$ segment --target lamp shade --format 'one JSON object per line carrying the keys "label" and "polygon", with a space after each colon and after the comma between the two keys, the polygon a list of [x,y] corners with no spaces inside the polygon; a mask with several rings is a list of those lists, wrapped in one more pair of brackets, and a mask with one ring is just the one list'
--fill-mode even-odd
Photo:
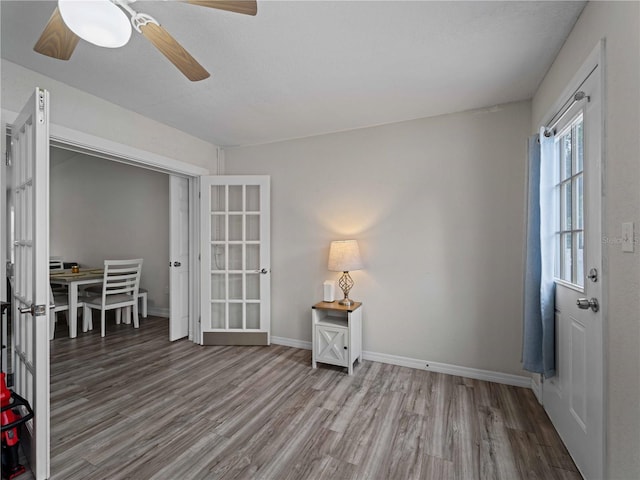
{"label": "lamp shade", "polygon": [[358,244],[356,240],[345,240],[341,241],[332,241],[330,247],[328,265],[328,270],[345,272],[363,269],[363,264],[360,255]]}
{"label": "lamp shade", "polygon": [[131,34],[131,25],[125,13],[117,6],[109,0],[58,0],[58,7],[65,24],[77,35],[87,41],[101,47],[116,48],[123,46],[129,41]]}

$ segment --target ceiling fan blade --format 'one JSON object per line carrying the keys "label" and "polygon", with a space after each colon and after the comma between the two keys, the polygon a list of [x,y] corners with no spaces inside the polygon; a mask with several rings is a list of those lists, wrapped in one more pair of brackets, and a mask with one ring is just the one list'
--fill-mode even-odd
{"label": "ceiling fan blade", "polygon": [[190,4],[219,9],[233,12],[255,16],[257,13],[257,2],[253,0],[183,0]]}
{"label": "ceiling fan blade", "polygon": [[53,13],[41,35],[34,47],[35,51],[41,54],[62,60],[69,60],[80,38],[68,28],[64,22],[57,6]]}
{"label": "ceiling fan blade", "polygon": [[207,78],[211,75],[161,26],[154,23],[149,23],[140,27],[142,34],[170,61],[191,81],[199,81]]}

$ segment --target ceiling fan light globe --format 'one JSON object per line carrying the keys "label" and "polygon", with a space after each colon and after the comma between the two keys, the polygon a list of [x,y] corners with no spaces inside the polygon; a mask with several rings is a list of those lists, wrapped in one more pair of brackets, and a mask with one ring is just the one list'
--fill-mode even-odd
{"label": "ceiling fan light globe", "polygon": [[66,25],[77,35],[83,39],[95,45],[110,48],[118,48],[127,44],[131,36],[132,29],[128,18],[124,12],[109,0],[58,0],[59,11]]}

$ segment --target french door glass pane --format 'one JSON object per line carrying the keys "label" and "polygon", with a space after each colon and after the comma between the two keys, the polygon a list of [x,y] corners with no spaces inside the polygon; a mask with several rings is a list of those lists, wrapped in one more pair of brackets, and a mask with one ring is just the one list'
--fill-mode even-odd
{"label": "french door glass pane", "polygon": [[571,182],[567,182],[562,185],[562,230],[571,230],[572,226],[572,203]]}
{"label": "french door glass pane", "polygon": [[229,328],[237,329],[241,329],[243,327],[242,322],[242,311],[243,305],[240,303],[229,303]]}
{"label": "french door glass pane", "polygon": [[240,185],[229,186],[229,212],[243,212],[243,187]]}
{"label": "french door glass pane", "polygon": [[246,327],[249,329],[260,329],[260,304],[256,303],[246,303]]}
{"label": "french door glass pane", "polygon": [[246,286],[247,294],[245,298],[253,300],[260,300],[260,273],[248,273],[246,276]]}
{"label": "french door glass pane", "polygon": [[566,135],[561,138],[561,181],[571,177],[572,171],[572,136],[570,130]]}
{"label": "french door glass pane", "polygon": [[577,285],[584,286],[584,236],[583,232],[579,232],[574,235],[576,240],[576,246],[575,250],[576,256],[575,263],[576,261],[576,278],[572,281]]}
{"label": "french door glass pane", "polygon": [[246,211],[251,212],[258,212],[260,209],[260,187],[256,185],[247,185],[246,188]]}
{"label": "french door glass pane", "polygon": [[257,215],[252,215],[248,214],[246,217],[246,240],[251,241],[260,241],[260,217]]}
{"label": "french door glass pane", "polygon": [[212,226],[211,239],[214,241],[224,241],[226,238],[225,219],[225,215],[212,215]]}
{"label": "french door glass pane", "polygon": [[225,186],[211,186],[211,212],[224,212],[226,203]]}
{"label": "french door glass pane", "polygon": [[237,300],[241,300],[243,297],[242,274],[229,274],[228,279],[229,299]]}
{"label": "french door glass pane", "polygon": [[246,246],[246,270],[251,271],[255,271],[260,270],[260,246],[256,244],[250,244]]}
{"label": "french door glass pane", "polygon": [[225,328],[225,303],[212,303],[211,310],[211,328]]}
{"label": "french door glass pane", "polygon": [[225,245],[220,244],[218,245],[212,245],[211,258],[211,270],[225,270],[226,266],[225,259]]}
{"label": "french door glass pane", "polygon": [[572,233],[564,233],[562,237],[563,260],[561,276],[562,280],[570,282],[572,281]]}
{"label": "french door glass pane", "polygon": [[576,209],[575,216],[575,229],[580,230],[584,228],[584,203],[583,195],[584,197],[583,182],[583,177],[584,176],[580,175],[575,178],[576,194],[576,198],[575,205]]}
{"label": "french door glass pane", "polygon": [[229,236],[228,241],[239,241],[243,240],[242,225],[242,215],[229,215],[228,219],[229,221]]}
{"label": "french door glass pane", "polygon": [[561,267],[562,269],[562,259],[561,255],[562,247],[562,237],[560,233],[557,233],[555,240],[555,253],[554,258],[555,262],[554,269],[554,278],[562,278]]}
{"label": "french door glass pane", "polygon": [[226,289],[225,274],[212,274],[211,279],[211,298],[214,300],[224,300],[226,297]]}
{"label": "french door glass pane", "polygon": [[229,245],[229,270],[243,270],[242,259],[242,245],[231,244],[233,245]]}
{"label": "french door glass pane", "polygon": [[576,160],[576,173],[582,172],[584,163],[584,125],[582,119],[576,126],[576,150],[575,154]]}

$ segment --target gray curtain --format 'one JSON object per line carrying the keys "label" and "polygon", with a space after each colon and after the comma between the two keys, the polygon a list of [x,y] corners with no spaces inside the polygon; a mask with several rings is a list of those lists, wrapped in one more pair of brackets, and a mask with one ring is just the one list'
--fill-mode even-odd
{"label": "gray curtain", "polygon": [[546,137],[542,134],[529,137],[527,222],[525,272],[524,284],[523,347],[523,369],[550,377],[555,376],[555,309],[554,305],[555,285],[553,280],[554,250],[554,227],[553,156],[553,137]]}

